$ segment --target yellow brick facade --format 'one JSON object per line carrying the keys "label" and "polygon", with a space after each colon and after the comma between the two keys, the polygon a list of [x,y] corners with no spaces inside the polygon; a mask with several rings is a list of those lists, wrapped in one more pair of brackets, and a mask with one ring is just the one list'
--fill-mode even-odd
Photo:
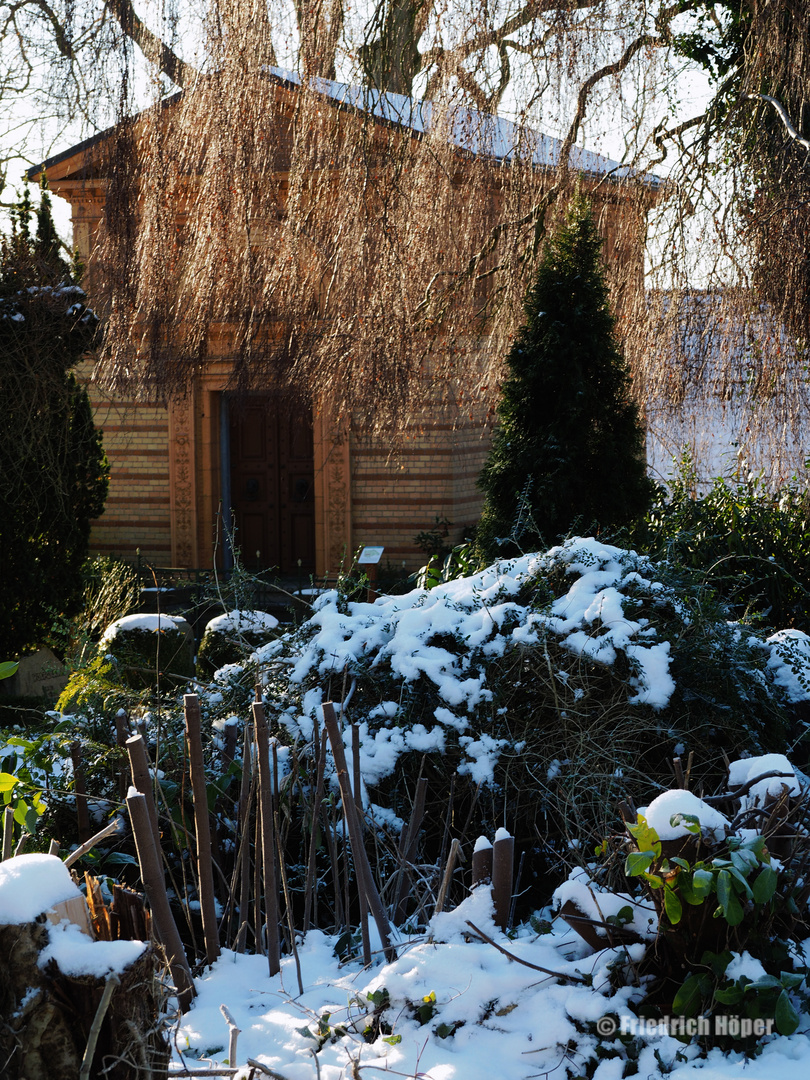
{"label": "yellow brick facade", "polygon": [[[135,562],[138,552],[144,560],[165,566],[170,563],[171,545],[168,416],[166,407],[134,402],[112,401],[91,382],[89,389],[95,424],[103,431],[104,446],[110,465],[110,486],[104,514],[91,525],[91,554],[109,555]],[[87,381],[91,377],[88,364],[79,374]]]}

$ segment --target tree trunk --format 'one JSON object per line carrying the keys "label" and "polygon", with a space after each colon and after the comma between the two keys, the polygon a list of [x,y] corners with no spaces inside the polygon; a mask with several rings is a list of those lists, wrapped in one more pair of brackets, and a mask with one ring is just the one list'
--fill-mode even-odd
{"label": "tree trunk", "polygon": [[[49,940],[49,924],[44,921],[0,926],[0,1061],[0,1080],[75,1080],[80,1074],[88,1038],[105,986],[105,977],[64,975],[52,959],[43,970],[37,963]],[[119,974],[120,985],[116,986],[102,1021],[89,1075],[109,1080],[160,1080],[168,1075],[169,1047],[163,1030],[162,1011],[166,995],[158,955],[148,946],[136,961]]]}

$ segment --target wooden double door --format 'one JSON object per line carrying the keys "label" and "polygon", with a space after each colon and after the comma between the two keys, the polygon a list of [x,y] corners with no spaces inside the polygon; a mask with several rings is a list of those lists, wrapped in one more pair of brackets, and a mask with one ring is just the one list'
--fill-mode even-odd
{"label": "wooden double door", "polygon": [[313,426],[311,409],[279,400],[271,395],[252,394],[229,403],[230,495],[236,546],[246,567],[254,571],[275,568],[282,574],[311,573],[315,571],[315,535]]}

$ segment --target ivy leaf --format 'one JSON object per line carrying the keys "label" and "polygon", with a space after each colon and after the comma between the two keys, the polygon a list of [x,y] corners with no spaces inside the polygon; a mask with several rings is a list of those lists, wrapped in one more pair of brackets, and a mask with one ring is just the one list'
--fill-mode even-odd
{"label": "ivy leaf", "polygon": [[710,895],[714,887],[714,875],[709,871],[702,868],[697,868],[692,875],[692,888],[695,896],[701,900]]}
{"label": "ivy leaf", "polygon": [[772,899],[775,893],[778,879],[777,874],[770,865],[765,865],[760,872],[753,884],[752,892],[755,903],[760,904],[766,903]]}
{"label": "ivy leaf", "polygon": [[645,851],[643,852],[632,852],[627,855],[625,865],[625,872],[628,877],[640,876],[646,872],[656,857],[653,851]]}
{"label": "ivy leaf", "polygon": [[704,974],[690,974],[675,994],[672,1007],[673,1014],[679,1016],[695,1016],[702,1004],[709,982],[708,976]]}
{"label": "ivy leaf", "polygon": [[791,1035],[797,1030],[799,1023],[799,1017],[784,988],[777,999],[774,1015],[777,1029],[781,1035]]}
{"label": "ivy leaf", "polygon": [[675,926],[680,922],[682,915],[682,904],[676,892],[671,886],[667,885],[664,890],[664,906],[667,917],[670,923]]}

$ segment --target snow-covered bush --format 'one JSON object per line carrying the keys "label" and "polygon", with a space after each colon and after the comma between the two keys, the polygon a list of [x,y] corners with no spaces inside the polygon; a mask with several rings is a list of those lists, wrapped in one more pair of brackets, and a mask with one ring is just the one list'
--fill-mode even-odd
{"label": "snow-covered bush", "polygon": [[668,786],[673,756],[696,750],[693,780],[715,786],[725,773],[722,755],[783,749],[788,720],[783,689],[770,666],[774,648],[751,630],[727,622],[723,612],[690,573],[599,542],[580,538],[547,552],[500,562],[470,577],[369,603],[350,600],[338,589],[317,598],[311,618],[295,631],[256,651],[247,664],[227,667],[218,673],[214,695],[228,711],[245,711],[258,679],[279,739],[310,755],[316,736],[318,705],[327,699],[345,703],[344,716],[356,726],[366,809],[394,826],[409,817],[414,784],[420,772],[429,782],[425,856],[436,859],[448,818],[464,842],[505,822],[515,829],[519,850],[599,840],[616,820],[616,803],[627,793],[639,798],[653,784]]}
{"label": "snow-covered bush", "polygon": [[262,611],[242,610],[237,609],[216,617],[207,623],[197,654],[197,671],[200,677],[209,677],[226,664],[231,664],[246,660],[251,653],[275,638],[279,622],[275,617]]}
{"label": "snow-covered bush", "polygon": [[120,663],[123,681],[136,688],[155,686],[159,677],[170,685],[190,679],[194,673],[193,657],[194,649],[193,633],[190,624],[181,616],[150,614],[135,614],[116,620],[106,629],[99,643],[99,654],[112,656]]}
{"label": "snow-covered bush", "polygon": [[[607,863],[576,870],[554,895],[561,914],[584,939],[597,947],[644,941],[648,950],[635,966],[635,976],[645,988],[642,1011],[653,1009],[662,1016],[689,1017],[729,1014],[773,1020],[779,1033],[791,1035],[799,1023],[792,992],[803,984],[807,973],[804,950],[810,889],[804,871],[810,852],[810,816],[807,793],[785,755],[772,754],[732,761],[724,791],[702,799],[686,789],[670,789],[658,795],[601,848]],[[723,1033],[722,1025],[712,1025],[712,1034]]]}

